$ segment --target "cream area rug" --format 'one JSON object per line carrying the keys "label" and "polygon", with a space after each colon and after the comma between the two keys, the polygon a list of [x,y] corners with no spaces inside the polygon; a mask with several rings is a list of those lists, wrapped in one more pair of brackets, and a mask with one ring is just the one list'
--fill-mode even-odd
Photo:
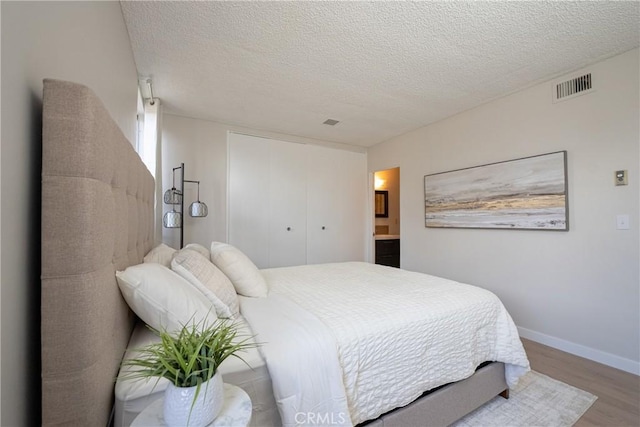
{"label": "cream area rug", "polygon": [[572,426],[587,410],[595,402],[597,396],[534,371],[531,371],[522,377],[515,388],[511,390],[509,399],[497,397],[452,425],[456,427],[479,426],[514,427],[547,426],[551,427]]}

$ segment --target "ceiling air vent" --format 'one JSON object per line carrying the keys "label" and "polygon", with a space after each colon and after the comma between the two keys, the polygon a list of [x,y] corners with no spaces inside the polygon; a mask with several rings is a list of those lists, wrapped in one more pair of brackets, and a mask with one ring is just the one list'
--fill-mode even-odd
{"label": "ceiling air vent", "polygon": [[553,98],[553,102],[558,102],[567,100],[593,91],[592,78],[592,74],[588,73],[578,77],[555,84]]}
{"label": "ceiling air vent", "polygon": [[334,119],[328,119],[322,124],[333,126],[339,123],[339,121]]}

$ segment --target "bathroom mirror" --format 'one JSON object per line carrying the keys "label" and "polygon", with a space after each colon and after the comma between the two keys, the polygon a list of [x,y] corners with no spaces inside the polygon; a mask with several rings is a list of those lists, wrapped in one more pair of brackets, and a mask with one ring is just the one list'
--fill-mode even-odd
{"label": "bathroom mirror", "polygon": [[384,190],[375,190],[375,218],[388,218],[388,191]]}

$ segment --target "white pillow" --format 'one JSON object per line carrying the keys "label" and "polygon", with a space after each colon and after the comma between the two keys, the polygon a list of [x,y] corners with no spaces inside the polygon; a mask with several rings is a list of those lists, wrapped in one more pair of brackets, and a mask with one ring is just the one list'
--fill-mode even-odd
{"label": "white pillow", "polygon": [[268,287],[262,275],[254,264],[246,255],[236,248],[228,244],[219,242],[212,242],[211,247],[211,260],[231,281],[237,293],[249,297],[266,297],[268,293]]}
{"label": "white pillow", "polygon": [[185,245],[183,249],[188,249],[196,251],[199,253],[209,261],[210,261],[210,250],[205,247],[199,244],[195,243],[190,243],[186,245]]}
{"label": "white pillow", "polygon": [[171,333],[181,330],[184,325],[188,325],[193,323],[210,325],[217,320],[215,309],[207,298],[182,277],[162,265],[155,263],[144,263],[129,267],[125,270],[116,272],[116,278],[122,294],[131,309],[148,325],[158,330],[166,330]]}
{"label": "white pillow", "polygon": [[221,318],[235,318],[239,312],[239,305],[237,295],[233,285],[230,281],[210,260],[194,250],[185,248],[177,253],[174,257],[171,264],[171,268],[190,283],[199,291],[203,293],[216,309],[217,316]]}
{"label": "white pillow", "polygon": [[172,258],[177,251],[177,250],[163,243],[161,243],[146,254],[143,260],[146,263],[156,263],[161,264],[168,268],[170,268]]}

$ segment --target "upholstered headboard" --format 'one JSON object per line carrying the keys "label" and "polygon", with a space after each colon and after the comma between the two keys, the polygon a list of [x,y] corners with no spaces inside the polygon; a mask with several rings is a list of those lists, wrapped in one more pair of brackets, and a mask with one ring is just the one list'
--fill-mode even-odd
{"label": "upholstered headboard", "polygon": [[140,262],[153,245],[153,216],[154,180],[128,141],[96,95],[87,86],[55,80],[45,80],[43,102],[42,231],[41,325],[42,369],[42,425],[56,424],[92,426],[107,425],[112,406],[114,382],[135,318],[123,299],[116,282],[115,271]]}

